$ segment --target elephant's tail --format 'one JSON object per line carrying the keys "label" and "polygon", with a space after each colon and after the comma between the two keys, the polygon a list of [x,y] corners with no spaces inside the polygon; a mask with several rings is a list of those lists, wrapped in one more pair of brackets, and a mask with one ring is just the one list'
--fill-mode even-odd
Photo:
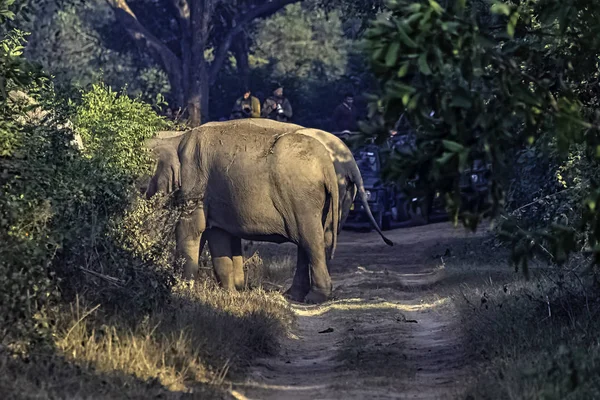
{"label": "elephant's tail", "polygon": [[392,246],[394,243],[385,236],[375,220],[370,209],[361,174],[357,164],[354,161],[350,174],[351,179],[356,186],[357,187],[358,195],[370,221],[382,238],[387,245]]}
{"label": "elephant's tail", "polygon": [[331,215],[332,245],[330,255],[330,259],[333,259],[337,243],[338,229],[340,217],[339,200],[339,188],[337,180],[337,175],[333,163],[329,164],[325,174],[326,182],[326,189],[330,198],[330,204],[329,206]]}

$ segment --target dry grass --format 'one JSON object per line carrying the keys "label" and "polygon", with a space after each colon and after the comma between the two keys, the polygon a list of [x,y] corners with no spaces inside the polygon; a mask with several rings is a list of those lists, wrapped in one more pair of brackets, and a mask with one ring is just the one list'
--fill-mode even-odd
{"label": "dry grass", "polygon": [[0,352],[0,398],[15,398],[16,394],[22,398],[115,398],[119,397],[146,398],[161,396],[165,398],[186,397],[208,399],[224,398],[228,379],[239,376],[255,357],[271,354],[277,349],[279,339],[293,323],[293,315],[285,299],[279,293],[269,293],[260,288],[238,293],[228,293],[207,280],[206,282],[180,282],[174,289],[169,303],[165,308],[144,317],[114,314],[107,315],[98,307],[84,306],[84,300],[78,301],[55,315],[59,326],[53,350],[27,356],[29,362],[12,358]]}
{"label": "dry grass", "polygon": [[458,257],[448,262],[447,268],[467,280],[453,297],[461,318],[460,325],[464,331],[467,347],[474,361],[471,381],[464,399],[600,399],[600,344],[598,333],[600,329],[600,298],[592,280],[581,275],[579,269],[560,269],[539,265],[533,269],[533,278],[526,282],[520,274],[513,273],[506,264],[491,263],[485,257],[479,263],[472,257]]}
{"label": "dry grass", "polygon": [[264,243],[250,242],[246,244],[246,254],[254,254],[247,259],[245,263],[247,286],[251,288],[260,287],[269,290],[273,290],[282,291],[286,289],[285,285],[290,283],[294,272],[296,261],[296,247],[292,245],[276,245]]}

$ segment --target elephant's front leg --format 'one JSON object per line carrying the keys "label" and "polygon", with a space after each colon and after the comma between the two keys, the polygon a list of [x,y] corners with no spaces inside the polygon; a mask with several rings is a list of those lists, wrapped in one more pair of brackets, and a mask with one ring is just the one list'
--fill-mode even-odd
{"label": "elephant's front leg", "polygon": [[231,240],[232,253],[233,271],[234,286],[239,290],[244,289],[245,285],[244,259],[243,256],[242,240],[238,237],[232,237]]}
{"label": "elephant's front leg", "polygon": [[197,275],[199,267],[198,263],[200,242],[203,233],[206,227],[205,217],[203,208],[200,207],[193,211],[190,216],[180,219],[176,228],[176,236],[177,254],[185,259],[184,270],[184,278],[191,279]]}
{"label": "elephant's front leg", "polygon": [[215,272],[220,283],[224,288],[229,290],[242,289],[244,285],[243,256],[242,253],[241,239],[233,236],[221,229],[217,228],[212,228],[207,232],[208,236],[207,239]]}

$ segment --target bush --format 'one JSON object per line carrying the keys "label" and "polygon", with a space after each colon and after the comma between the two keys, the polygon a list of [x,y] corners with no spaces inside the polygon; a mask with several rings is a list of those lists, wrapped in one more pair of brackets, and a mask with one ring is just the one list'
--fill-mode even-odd
{"label": "bush", "polygon": [[[50,303],[58,297],[57,283],[61,294],[67,298],[77,292],[107,284],[98,285],[97,280],[110,275],[109,284],[122,295],[137,299],[131,306],[147,301],[146,308],[165,299],[173,274],[156,274],[152,265],[136,265],[136,255],[123,248],[115,240],[125,211],[136,195],[136,180],[151,170],[150,156],[142,147],[143,141],[167,125],[149,106],[140,101],[112,91],[103,85],[96,85],[76,102],[67,102],[68,108],[53,94],[52,87],[42,75],[21,86],[19,76],[30,76],[37,70],[20,58],[20,37],[15,33],[0,57],[14,59],[11,64],[17,72],[7,78],[7,87],[13,96],[3,99],[0,129],[2,141],[0,215],[2,247],[0,251],[0,309],[3,321],[0,333],[3,342],[11,342],[18,338],[42,337],[48,334],[50,326],[45,314]],[[73,138],[67,118],[73,119],[75,129],[83,139],[84,149],[79,151],[70,144]],[[152,282],[146,289],[149,298],[142,297],[130,286]]]}
{"label": "bush", "polygon": [[[68,142],[63,132],[30,122],[36,111],[26,102],[22,101],[23,96],[13,96],[23,89],[35,93],[47,89],[47,80],[37,69],[22,58],[24,34],[18,31],[10,31],[0,44],[0,233],[0,328],[0,343],[10,342],[21,335],[34,340],[49,334],[49,322],[45,315],[46,307],[58,295],[51,280],[53,276],[48,268],[56,248],[56,239],[48,225],[52,214],[52,205],[46,193],[54,189],[49,181],[53,176],[55,166],[60,164],[70,151],[66,146]],[[63,152],[48,160],[48,152],[58,148]]]}
{"label": "bush", "polygon": [[[60,274],[65,281],[63,293],[71,295],[84,290],[88,284],[94,286],[98,301],[120,307],[127,306],[133,309],[150,309],[166,299],[173,278],[172,273],[166,271],[167,262],[164,258],[157,264],[143,254],[151,245],[136,249],[126,246],[127,242],[143,240],[135,229],[136,216],[138,227],[142,222],[138,218],[169,218],[164,213],[153,214],[149,207],[160,208],[159,199],[149,204],[137,201],[139,180],[150,174],[152,164],[148,152],[143,149],[143,142],[154,135],[157,130],[167,128],[167,124],[155,114],[151,107],[138,99],[132,100],[123,93],[119,95],[103,85],[94,85],[91,91],[83,94],[73,116],[74,123],[82,138],[85,148],[80,156],[73,161],[66,173],[70,180],[69,191],[72,199],[61,205],[63,210],[57,220],[58,224],[65,231],[63,251],[59,254],[61,259]],[[167,229],[170,225],[163,221],[159,225]],[[106,286],[106,279],[114,284]],[[160,246],[169,243],[155,243]],[[72,221],[80,221],[76,226]],[[140,290],[146,292],[142,297]]]}
{"label": "bush", "polygon": [[[528,147],[516,153],[509,169],[506,173],[507,201],[506,213],[499,226],[503,238],[521,244],[515,247],[519,251],[532,254],[534,250],[552,262],[562,262],[566,260],[565,247],[579,252],[594,247],[589,240],[586,216],[590,211],[588,200],[596,182],[600,182],[598,172],[598,162],[587,155],[584,145],[572,145],[568,154],[564,157],[557,151],[555,143],[551,142],[542,148],[538,145]],[[532,239],[536,241],[536,246],[526,246]],[[514,235],[505,235],[510,231],[518,233]]]}

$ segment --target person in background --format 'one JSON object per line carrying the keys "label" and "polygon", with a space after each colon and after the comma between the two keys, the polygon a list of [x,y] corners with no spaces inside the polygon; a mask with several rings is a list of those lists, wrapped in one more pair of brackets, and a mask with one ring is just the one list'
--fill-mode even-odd
{"label": "person in background", "polygon": [[334,130],[338,132],[348,131],[352,132],[358,129],[357,123],[358,117],[358,113],[354,104],[354,97],[351,93],[347,93],[344,97],[343,102],[335,108],[332,118],[333,122]]}
{"label": "person in background", "polygon": [[263,105],[262,117],[272,119],[283,122],[289,122],[293,114],[291,105],[287,98],[283,97],[283,87],[280,85],[276,85],[273,95],[266,99]]}
{"label": "person in background", "polygon": [[232,110],[231,119],[252,118],[260,118],[261,113],[260,106],[260,101],[256,97],[252,96],[250,88],[245,88],[244,92],[242,97],[238,98],[235,103]]}

